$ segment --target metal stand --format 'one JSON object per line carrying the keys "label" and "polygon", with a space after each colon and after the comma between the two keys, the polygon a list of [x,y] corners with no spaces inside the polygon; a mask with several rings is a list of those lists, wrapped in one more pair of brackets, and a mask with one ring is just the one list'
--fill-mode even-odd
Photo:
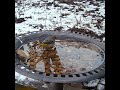
{"label": "metal stand", "polygon": [[52,88],[49,90],[63,90],[63,83],[52,83]]}

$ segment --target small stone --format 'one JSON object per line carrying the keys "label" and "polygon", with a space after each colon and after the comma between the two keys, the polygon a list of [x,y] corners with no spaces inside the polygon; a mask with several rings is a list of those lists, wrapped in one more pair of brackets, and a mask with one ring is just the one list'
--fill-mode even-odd
{"label": "small stone", "polygon": [[43,72],[45,72],[45,66],[44,62],[41,61],[37,63],[36,66],[36,70]]}

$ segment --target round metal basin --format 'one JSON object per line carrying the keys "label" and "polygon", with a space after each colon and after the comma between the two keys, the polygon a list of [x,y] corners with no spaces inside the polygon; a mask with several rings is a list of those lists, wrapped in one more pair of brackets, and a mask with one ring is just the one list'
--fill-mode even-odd
{"label": "round metal basin", "polygon": [[[49,74],[44,73],[44,69],[42,72],[40,68],[37,68],[35,69],[37,70],[33,70],[29,68],[26,64],[21,61],[17,54],[15,54],[15,71],[23,75],[34,79],[40,81],[50,82],[59,83],[66,83],[79,82],[83,82],[95,79],[104,76],[105,72],[105,44],[98,39],[94,39],[94,38],[88,35],[76,33],[66,32],[47,31],[43,31],[45,32],[31,32],[24,34],[16,36],[15,41],[15,50],[22,47],[25,50],[27,47],[28,43],[38,40],[42,41],[47,37],[51,35],[55,35],[57,38],[55,42],[55,46],[57,50],[61,62],[64,68],[71,69],[71,71],[67,73],[59,75],[53,73]],[[39,64],[38,64],[38,67],[41,65]]]}

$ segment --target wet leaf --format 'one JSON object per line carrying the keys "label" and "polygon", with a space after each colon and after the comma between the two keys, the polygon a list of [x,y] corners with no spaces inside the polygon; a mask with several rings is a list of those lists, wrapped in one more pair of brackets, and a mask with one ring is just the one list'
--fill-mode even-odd
{"label": "wet leaf", "polygon": [[31,69],[35,69],[37,67],[34,65],[32,66],[31,64],[30,67]]}
{"label": "wet leaf", "polygon": [[55,72],[55,74],[59,75],[61,73],[59,72]]}
{"label": "wet leaf", "polygon": [[62,71],[63,69],[64,68],[59,68],[61,67],[57,68],[57,71]]}
{"label": "wet leaf", "polygon": [[23,50],[17,50],[16,52],[18,55],[27,59],[30,57],[28,56],[27,56]]}
{"label": "wet leaf", "polygon": [[29,62],[29,64],[33,66],[37,64],[34,62]]}

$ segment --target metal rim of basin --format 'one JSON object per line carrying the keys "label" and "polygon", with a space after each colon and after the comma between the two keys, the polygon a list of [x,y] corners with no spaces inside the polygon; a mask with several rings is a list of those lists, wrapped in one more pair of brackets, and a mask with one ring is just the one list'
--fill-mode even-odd
{"label": "metal rim of basin", "polygon": [[[40,81],[50,82],[57,83],[68,83],[83,82],[88,81],[102,77],[105,75],[105,59],[104,61],[99,67],[91,71],[85,73],[64,75],[62,75],[48,74],[40,72],[35,70],[30,70],[32,69],[28,68],[21,62],[17,59],[17,55],[15,53],[15,71],[23,75],[34,79]],[[98,39],[90,36],[91,35],[74,32],[76,33],[72,32],[74,33],[72,33],[68,31],[68,32],[63,31],[59,31],[58,33],[54,33],[57,31],[35,31],[33,32],[29,32],[24,34],[16,35],[15,40],[15,50],[19,48],[22,45],[31,41],[38,39],[42,39],[42,37],[46,37],[47,35],[51,35],[55,34],[58,36],[56,37],[61,37],[63,38],[68,37],[72,39],[73,38],[77,38],[75,39],[81,40],[92,43],[96,45],[102,49],[104,52],[105,50],[105,43]],[[23,67],[25,68],[20,68]]]}

